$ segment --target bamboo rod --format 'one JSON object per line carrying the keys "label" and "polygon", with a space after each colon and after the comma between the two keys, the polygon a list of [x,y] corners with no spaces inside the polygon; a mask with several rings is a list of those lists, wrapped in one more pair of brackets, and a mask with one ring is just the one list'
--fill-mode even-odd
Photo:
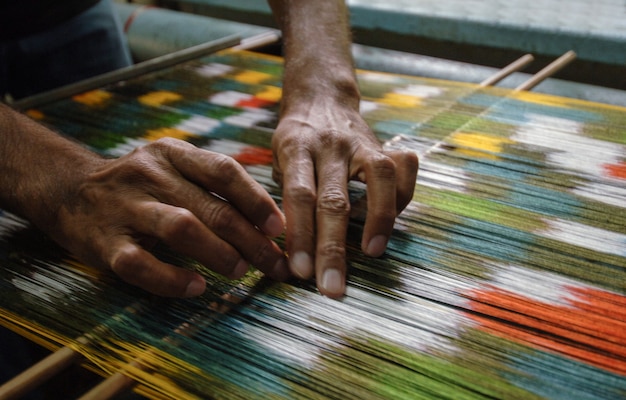
{"label": "bamboo rod", "polygon": [[228,36],[228,37],[212,41],[158,57],[128,67],[122,68],[84,80],[42,93],[31,96],[15,102],[12,106],[19,110],[23,110],[40,106],[48,103],[92,90],[124,80],[144,75],[148,73],[153,72],[220,51],[234,46],[240,44],[240,40],[238,36]]}
{"label": "bamboo rod", "polygon": [[533,76],[528,80],[517,87],[514,91],[530,90],[549,77],[553,75],[571,62],[576,58],[576,53],[570,50],[541,70]]}
{"label": "bamboo rod", "polygon": [[282,38],[280,30],[271,30],[248,38],[242,39],[240,44],[234,47],[233,46],[233,50],[252,50],[264,46],[276,43]]}
{"label": "bamboo rod", "polygon": [[[19,398],[29,392],[75,363],[82,359],[82,355],[71,347],[65,346],[56,351],[5,383],[0,388],[0,400],[7,400]],[[104,334],[108,329],[107,324],[102,324],[93,329],[92,333],[88,333],[76,339],[76,343],[83,345],[87,345],[92,341],[95,336]],[[140,313],[143,307],[140,303],[136,303],[125,308],[125,311],[134,314]],[[119,316],[116,314],[111,318],[114,320]]]}
{"label": "bamboo rod", "polygon": [[[21,397],[79,360],[82,356],[69,347],[63,347],[32,366],[7,382],[0,386],[0,400],[5,400],[16,399]],[[83,336],[76,341],[85,344],[89,341]]]}
{"label": "bamboo rod", "polygon": [[[88,392],[79,398],[79,400],[88,400],[109,399],[121,392],[128,390],[136,384],[135,380],[119,371],[118,371],[94,387]],[[145,368],[138,362],[141,360],[135,360],[127,365],[144,370]]]}
{"label": "bamboo rod", "polygon": [[534,60],[534,57],[530,54],[526,54],[510,64],[505,67],[490,77],[489,77],[478,85],[482,87],[492,86],[499,82],[513,73],[518,72]]}

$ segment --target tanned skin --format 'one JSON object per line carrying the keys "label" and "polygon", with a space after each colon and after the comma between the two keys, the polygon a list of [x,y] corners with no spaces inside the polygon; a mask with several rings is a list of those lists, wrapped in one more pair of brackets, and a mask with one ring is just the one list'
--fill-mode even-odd
{"label": "tanned skin", "polygon": [[287,249],[291,271],[295,276],[305,279],[315,275],[320,292],[330,297],[339,297],[345,293],[346,267],[346,236],[350,210],[347,186],[349,181],[355,179],[367,184],[367,215],[361,245],[363,253],[376,258],[384,253],[396,217],[412,199],[418,166],[417,156],[412,152],[398,151],[386,152],[359,114],[360,95],[353,67],[347,8],[343,0],[269,0],[283,34],[285,63],[280,122],[273,137],[274,163],[274,179],[281,183],[283,188],[283,206],[287,222]]}
{"label": "tanned skin", "polygon": [[[161,262],[150,253],[150,246],[157,240],[230,278],[242,277],[251,263],[273,279],[284,280],[292,274],[305,280],[315,275],[320,293],[335,298],[345,294],[346,270],[346,235],[350,209],[347,186],[350,179],[367,183],[367,214],[362,241],[363,253],[375,257],[384,253],[396,217],[412,199],[418,164],[417,156],[413,152],[385,151],[359,114],[360,96],[352,64],[347,8],[342,0],[270,0],[272,8],[283,33],[285,62],[282,108],[278,127],[273,137],[274,179],[282,185],[284,215],[266,191],[248,175],[240,165],[227,156],[199,149],[188,143],[173,139],[163,139],[139,148],[118,159],[105,159],[1,104],[0,113],[0,207],[27,218],[85,263],[111,269],[126,281],[161,296],[190,297],[204,293],[206,283],[200,274]],[[286,228],[288,258],[270,238],[282,234]]]}

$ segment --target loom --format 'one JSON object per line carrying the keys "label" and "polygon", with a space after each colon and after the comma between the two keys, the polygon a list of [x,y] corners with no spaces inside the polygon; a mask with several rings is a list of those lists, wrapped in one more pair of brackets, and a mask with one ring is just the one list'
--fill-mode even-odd
{"label": "loom", "polygon": [[[399,217],[387,252],[379,259],[366,258],[358,249],[362,220],[356,212],[348,233],[349,279],[346,298],[336,301],[318,295],[314,282],[273,283],[253,269],[240,281],[229,281],[162,247],[154,252],[173,263],[199,270],[208,277],[208,292],[200,298],[179,300],[156,298],[124,284],[114,274],[79,263],[24,220],[0,211],[0,324],[54,351],[27,375],[0,388],[0,398],[12,398],[75,362],[104,378],[82,398],[109,398],[126,389],[154,399],[237,398],[247,399],[368,398],[376,399],[439,398],[617,399],[626,397],[626,107],[523,90],[490,86],[504,76],[478,84],[359,69],[363,116],[386,147],[406,147],[420,155],[420,170],[413,201]],[[198,146],[233,156],[280,204],[281,192],[271,178],[270,138],[277,119],[282,59],[274,56],[243,50],[227,38],[206,44],[189,58],[189,51],[151,60],[118,76],[106,76],[17,103],[28,115],[73,137],[104,156],[121,156],[137,146],[167,135],[187,140]],[[360,210],[363,188],[351,186],[354,210]]]}

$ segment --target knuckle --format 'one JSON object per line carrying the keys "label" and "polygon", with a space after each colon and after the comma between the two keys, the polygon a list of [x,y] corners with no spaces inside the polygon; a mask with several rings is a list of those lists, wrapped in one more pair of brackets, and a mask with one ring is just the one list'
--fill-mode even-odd
{"label": "knuckle", "polygon": [[274,149],[279,149],[286,154],[291,154],[295,151],[298,151],[302,149],[304,144],[302,140],[298,135],[294,135],[290,133],[297,130],[294,129],[284,129],[284,125],[279,125],[278,134],[272,137],[272,145]]}
{"label": "knuckle", "polygon": [[305,206],[311,206],[315,204],[317,200],[317,196],[314,189],[306,185],[302,184],[298,184],[290,188],[289,197],[297,204],[301,204]]}
{"label": "knuckle", "polygon": [[216,168],[216,171],[219,171],[219,176],[223,176],[226,181],[235,174],[240,173],[242,169],[238,163],[231,157],[224,154],[216,153],[211,153],[212,161],[213,166]]}
{"label": "knuckle", "polygon": [[412,171],[416,171],[419,167],[419,159],[418,155],[411,151],[408,151],[403,154],[403,160],[404,164],[408,167],[408,169]]}
{"label": "knuckle", "polygon": [[236,222],[236,214],[227,203],[212,204],[204,213],[206,222],[214,231],[221,232],[230,231]]}
{"label": "knuckle", "polygon": [[180,145],[180,141],[171,137],[162,137],[148,145],[156,148],[162,150],[174,147]]}
{"label": "knuckle", "polygon": [[325,259],[338,260],[345,260],[347,253],[346,247],[344,244],[337,242],[328,242],[318,247],[317,252],[318,255]]}
{"label": "knuckle", "polygon": [[171,213],[168,219],[162,228],[161,235],[164,239],[175,239],[181,237],[187,237],[195,231],[198,220],[190,210],[179,208]]}
{"label": "knuckle", "polygon": [[344,191],[337,187],[331,187],[325,189],[320,196],[317,205],[318,211],[334,214],[341,215],[349,214],[350,210],[350,203],[348,198]]}
{"label": "knuckle", "polygon": [[396,164],[393,159],[383,154],[379,153],[377,156],[373,156],[371,163],[371,167],[375,175],[382,178],[391,180],[395,180],[396,174]]}
{"label": "knuckle", "polygon": [[400,165],[407,167],[411,170],[417,169],[419,165],[419,158],[417,154],[413,151],[407,150],[396,150],[392,151],[385,152]]}
{"label": "knuckle", "polygon": [[334,129],[328,129],[318,132],[317,138],[319,142],[323,149],[332,149],[340,154],[344,154],[348,152],[354,141],[353,138],[342,131]]}
{"label": "knuckle", "polygon": [[134,247],[127,247],[120,250],[110,265],[112,271],[126,281],[131,283],[135,282],[140,272],[140,257],[141,259],[140,250]]}

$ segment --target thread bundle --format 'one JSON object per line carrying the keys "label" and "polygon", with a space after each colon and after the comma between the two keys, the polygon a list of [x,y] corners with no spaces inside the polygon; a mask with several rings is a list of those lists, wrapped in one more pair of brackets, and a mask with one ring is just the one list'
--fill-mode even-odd
{"label": "thread bundle", "polygon": [[[363,116],[387,147],[404,146],[420,154],[420,172],[414,198],[397,222],[387,253],[379,259],[364,257],[359,249],[363,210],[361,185],[351,185],[354,213],[348,233],[349,282],[346,297],[338,302],[319,296],[313,282],[272,283],[253,270],[239,282],[228,281],[165,249],[158,249],[161,258],[201,271],[210,278],[207,293],[199,299],[172,300],[151,297],[125,285],[110,273],[78,264],[31,227],[7,213],[0,215],[0,322],[49,347],[69,345],[84,354],[90,366],[105,376],[121,369],[142,384],[138,390],[152,398],[429,398],[470,399],[493,398],[612,399],[626,396],[626,109],[530,93],[513,93],[495,88],[479,89],[472,85],[360,71]],[[271,178],[270,138],[277,120],[281,66],[278,59],[241,52],[227,52],[30,111],[31,115],[78,139],[103,154],[121,155],[139,144],[171,135],[236,158],[280,202],[280,191]],[[90,341],[84,345],[74,339],[86,334]]]}

